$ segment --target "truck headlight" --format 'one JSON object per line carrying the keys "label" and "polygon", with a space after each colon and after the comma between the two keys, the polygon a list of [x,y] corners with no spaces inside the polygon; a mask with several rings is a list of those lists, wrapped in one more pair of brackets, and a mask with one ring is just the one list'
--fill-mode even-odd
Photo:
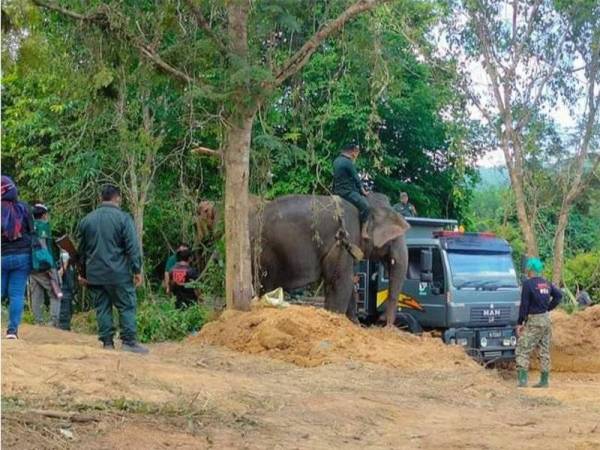
{"label": "truck headlight", "polygon": [[517,342],[517,338],[516,336],[512,336],[510,339],[510,342],[511,346],[516,346]]}
{"label": "truck headlight", "polygon": [[458,345],[465,346],[469,345],[468,344],[468,340],[465,338],[458,338],[457,341]]}
{"label": "truck headlight", "polygon": [[450,338],[449,340],[449,344],[451,345],[455,345],[456,343],[456,339],[454,338]]}
{"label": "truck headlight", "polygon": [[511,346],[511,339],[507,338],[505,338],[504,340],[503,338],[502,344],[503,346],[507,347]]}
{"label": "truck headlight", "polygon": [[487,339],[486,337],[482,337],[480,340],[480,344],[482,348],[483,348],[487,347],[488,341],[487,343]]}

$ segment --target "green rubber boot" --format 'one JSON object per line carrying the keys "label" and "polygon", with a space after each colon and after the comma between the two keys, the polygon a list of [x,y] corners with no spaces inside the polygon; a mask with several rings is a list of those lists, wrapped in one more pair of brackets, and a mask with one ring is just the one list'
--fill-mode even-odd
{"label": "green rubber boot", "polygon": [[517,372],[518,378],[518,387],[520,388],[527,387],[528,381],[528,375],[527,370],[519,368]]}
{"label": "green rubber boot", "polygon": [[542,371],[541,374],[540,381],[532,387],[537,388],[545,388],[549,387],[549,372],[547,371]]}

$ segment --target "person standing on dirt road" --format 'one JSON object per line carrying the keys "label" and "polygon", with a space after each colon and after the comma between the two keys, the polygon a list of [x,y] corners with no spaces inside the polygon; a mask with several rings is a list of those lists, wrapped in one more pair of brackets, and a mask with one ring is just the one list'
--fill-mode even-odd
{"label": "person standing on dirt road", "polygon": [[9,176],[1,175],[1,241],[0,245],[1,253],[1,294],[3,298],[9,298],[7,339],[17,339],[24,308],[25,291],[32,264],[32,242],[34,233],[32,220],[29,206],[18,199],[18,188]]}
{"label": "person standing on dirt road", "polygon": [[518,387],[526,387],[528,380],[529,359],[531,352],[539,346],[539,352],[541,376],[540,381],[533,387],[540,388],[549,386],[551,331],[551,322],[549,311],[553,310],[561,301],[562,295],[560,290],[540,275],[543,269],[543,263],[537,258],[528,258],[526,265],[528,279],[523,282],[517,332],[519,336],[516,351],[516,361],[518,373]]}
{"label": "person standing on dirt road", "polygon": [[[60,290],[60,282],[55,267],[50,270],[40,271],[32,271],[29,278],[29,282],[31,293],[32,310],[36,324],[40,325],[44,324],[44,311],[45,294],[47,294],[49,299],[50,324],[55,327],[59,327],[59,322],[60,308],[63,295]],[[39,241],[44,247],[48,249],[49,255],[54,259],[51,243],[52,230],[49,220],[49,210],[47,206],[41,203],[36,203],[32,208],[34,231]]]}
{"label": "person standing on dirt road", "polygon": [[77,232],[79,240],[79,252],[84,262],[84,273],[80,277],[81,281],[89,286],[90,293],[95,306],[100,340],[105,349],[114,349],[113,306],[117,308],[119,314],[120,334],[123,344],[123,350],[141,354],[148,353],[148,349],[138,344],[136,333],[136,287],[142,284],[141,268],[142,264],[140,249],[132,217],[120,209],[121,199],[121,191],[114,185],[105,185],[101,192],[102,203],[98,208],[89,214],[80,222]]}

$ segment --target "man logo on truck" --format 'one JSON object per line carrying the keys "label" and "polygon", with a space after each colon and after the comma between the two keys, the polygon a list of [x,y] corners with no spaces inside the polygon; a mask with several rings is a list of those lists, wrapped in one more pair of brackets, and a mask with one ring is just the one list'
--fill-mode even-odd
{"label": "man logo on truck", "polygon": [[494,309],[494,304],[490,304],[490,309],[486,310],[483,310],[482,313],[483,316],[488,318],[488,323],[492,323],[494,322],[496,317],[500,317],[501,315],[501,310],[497,309]]}

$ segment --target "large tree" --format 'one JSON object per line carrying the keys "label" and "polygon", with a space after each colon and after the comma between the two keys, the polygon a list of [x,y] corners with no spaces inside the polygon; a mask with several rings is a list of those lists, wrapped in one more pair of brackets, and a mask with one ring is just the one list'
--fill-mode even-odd
{"label": "large tree", "polygon": [[600,154],[598,150],[600,95],[600,2],[583,0],[578,2],[562,1],[557,2],[559,11],[566,19],[568,25],[566,31],[567,37],[572,44],[574,51],[572,57],[579,66],[574,70],[581,71],[581,75],[570,92],[571,106],[577,121],[575,135],[572,139],[574,150],[569,152],[570,160],[563,171],[558,186],[562,195],[554,239],[553,251],[554,261],[552,275],[553,283],[559,283],[562,278],[564,257],[565,235],[572,206],[577,199],[588,186],[600,162]]}
{"label": "large tree", "polygon": [[567,41],[564,31],[564,20],[556,13],[552,0],[466,0],[452,2],[452,12],[447,37],[463,76],[463,87],[485,122],[491,129],[497,144],[503,151],[514,195],[518,219],[529,255],[537,255],[539,251],[535,231],[535,219],[530,210],[526,194],[527,174],[525,170],[527,151],[524,139],[533,118],[542,105],[551,107],[557,98],[552,91],[559,81],[562,68],[569,65],[568,55],[565,51]]}
{"label": "large tree", "polygon": [[159,4],[149,1],[111,3],[95,1],[87,5],[85,11],[79,11],[75,2],[50,3],[43,0],[32,0],[50,14],[58,14],[80,26],[102,31],[108,39],[128,45],[139,53],[140,57],[159,71],[181,82],[185,91],[210,103],[210,111],[225,125],[219,151],[222,156],[225,172],[226,298],[229,308],[247,309],[252,292],[248,213],[248,193],[250,148],[253,124],[260,107],[266,104],[287,80],[301,70],[319,47],[358,15],[375,8],[383,0],[359,0],[351,3],[336,1],[325,4],[317,1],[305,2],[232,0],[227,2],[166,2]]}

